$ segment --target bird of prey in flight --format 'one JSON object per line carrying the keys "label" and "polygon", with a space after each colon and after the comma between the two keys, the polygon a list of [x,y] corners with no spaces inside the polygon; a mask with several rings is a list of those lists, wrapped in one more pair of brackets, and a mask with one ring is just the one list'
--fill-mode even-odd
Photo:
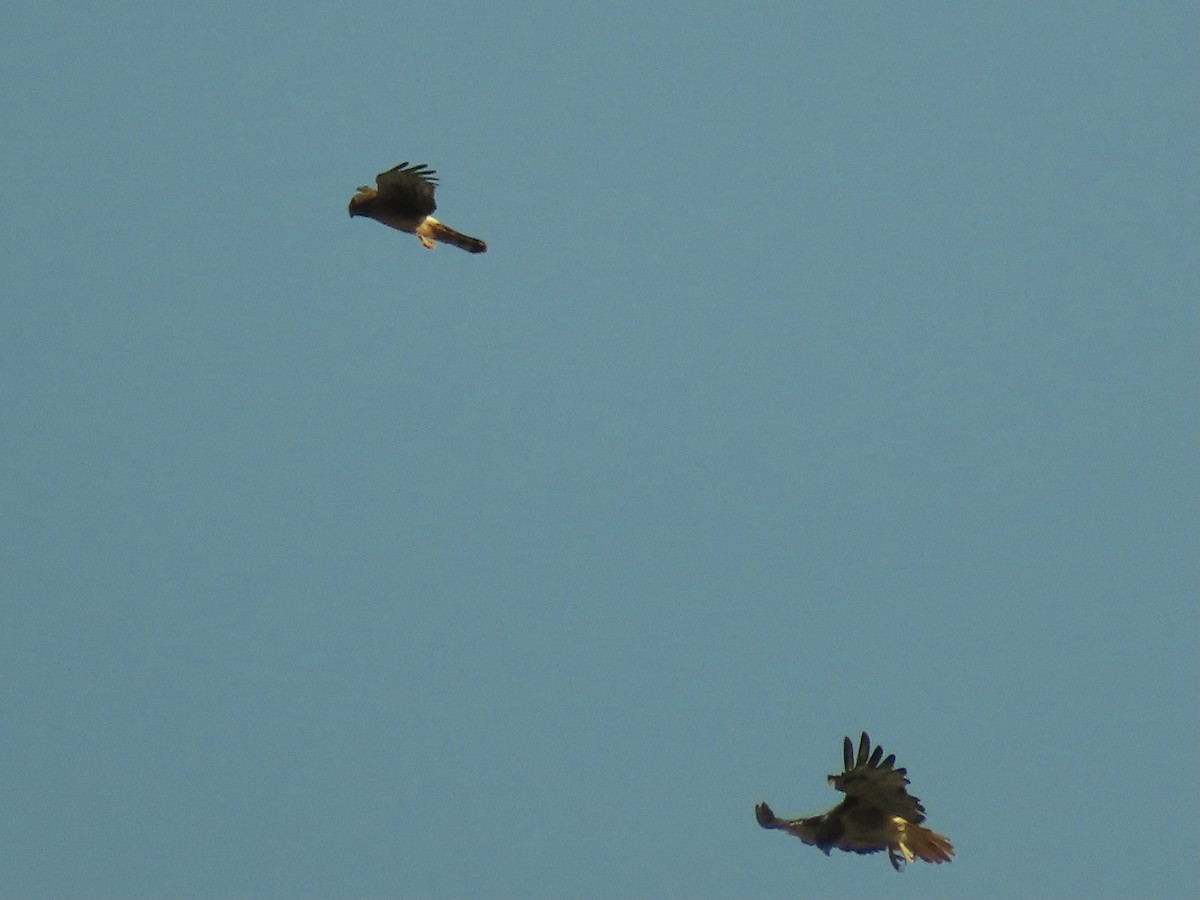
{"label": "bird of prey in flight", "polygon": [[895,755],[884,757],[882,747],[876,746],[872,753],[868,735],[863,731],[855,757],[851,738],[844,738],[844,771],[828,776],[828,784],[847,795],[843,801],[826,813],[806,818],[779,819],[765,802],[756,805],[756,819],[763,828],[783,830],[820,849],[828,856],[833,848],[865,855],[887,849],[890,864],[898,871],[917,858],[933,863],[951,862],[955,850],[947,838],[922,826],[926,811],[918,799],[907,792],[907,769],[894,767]]}
{"label": "bird of prey in flight", "polygon": [[459,232],[443,224],[432,215],[436,208],[434,193],[438,180],[435,170],[429,169],[426,164],[409,165],[406,161],[378,175],[376,179],[377,187],[359,186],[349,204],[349,216],[366,216],[398,230],[415,234],[426,248],[433,249],[435,241],[451,244],[472,253],[485,253],[488,247],[484,241]]}

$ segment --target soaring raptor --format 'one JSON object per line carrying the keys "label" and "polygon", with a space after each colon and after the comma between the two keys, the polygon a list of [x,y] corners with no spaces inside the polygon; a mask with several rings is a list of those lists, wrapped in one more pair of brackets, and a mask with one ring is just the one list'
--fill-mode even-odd
{"label": "soaring raptor", "polygon": [[756,805],[756,819],[763,828],[783,830],[829,854],[832,848],[866,855],[887,849],[890,862],[897,871],[916,858],[938,864],[951,861],[955,851],[947,838],[922,826],[926,812],[919,800],[907,792],[907,769],[894,767],[895,755],[882,759],[883,749],[877,745],[872,754],[868,734],[863,731],[855,758],[851,738],[844,738],[844,771],[828,776],[829,785],[847,794],[842,802],[824,814],[789,820],[777,818],[766,802]]}
{"label": "soaring raptor", "polygon": [[416,235],[426,248],[432,249],[435,241],[452,244],[471,253],[485,253],[488,247],[484,241],[467,235],[450,228],[433,217],[436,207],[434,192],[438,182],[436,172],[423,163],[410,166],[406,161],[378,175],[375,189],[360,185],[349,203],[349,216],[366,216],[393,228]]}

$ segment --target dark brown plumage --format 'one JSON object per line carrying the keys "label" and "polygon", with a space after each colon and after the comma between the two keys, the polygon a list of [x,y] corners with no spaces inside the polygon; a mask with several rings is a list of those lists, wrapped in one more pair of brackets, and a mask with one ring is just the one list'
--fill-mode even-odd
{"label": "dark brown plumage", "polygon": [[883,758],[883,749],[878,746],[871,753],[869,736],[863,731],[856,756],[850,737],[844,739],[843,751],[844,771],[828,776],[830,785],[846,794],[845,800],[822,815],[788,820],[778,818],[764,801],[756,807],[756,819],[763,828],[783,830],[829,854],[832,849],[865,854],[887,850],[891,865],[899,871],[905,863],[918,858],[934,863],[951,862],[955,850],[948,839],[924,827],[925,811],[920,801],[906,791],[909,781],[906,768],[896,768],[894,754]]}
{"label": "dark brown plumage", "polygon": [[410,165],[405,161],[387,171],[379,174],[376,179],[376,188],[360,186],[348,205],[350,217],[361,216],[372,218],[392,228],[416,235],[426,248],[433,249],[435,241],[452,244],[472,253],[486,253],[487,247],[485,242],[450,228],[431,216],[436,208],[434,192],[438,182],[436,171],[423,164]]}

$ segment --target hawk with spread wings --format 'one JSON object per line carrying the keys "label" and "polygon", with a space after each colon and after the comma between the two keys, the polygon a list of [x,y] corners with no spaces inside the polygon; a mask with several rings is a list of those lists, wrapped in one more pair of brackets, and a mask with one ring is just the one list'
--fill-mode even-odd
{"label": "hawk with spread wings", "polygon": [[375,189],[360,185],[349,203],[349,216],[366,216],[393,228],[416,235],[426,248],[432,249],[435,241],[451,244],[472,253],[485,253],[488,247],[484,241],[459,232],[443,224],[432,215],[436,208],[434,192],[438,182],[436,171],[428,168],[426,164],[410,165],[405,161],[378,176]]}
{"label": "hawk with spread wings", "polygon": [[828,776],[829,785],[847,794],[842,802],[824,814],[789,820],[777,818],[766,802],[756,805],[756,819],[763,828],[783,830],[820,849],[828,856],[832,848],[864,855],[887,849],[890,862],[897,871],[916,858],[938,864],[951,861],[955,851],[947,838],[921,825],[925,818],[925,809],[918,799],[907,792],[907,769],[894,767],[895,755],[884,757],[882,747],[876,746],[872,753],[868,735],[863,731],[855,757],[851,738],[844,738],[844,771]]}

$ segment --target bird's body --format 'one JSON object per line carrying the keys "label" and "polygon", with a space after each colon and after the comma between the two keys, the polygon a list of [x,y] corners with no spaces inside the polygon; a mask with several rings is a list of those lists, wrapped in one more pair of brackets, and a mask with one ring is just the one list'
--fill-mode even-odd
{"label": "bird's body", "polygon": [[411,165],[403,162],[387,171],[379,174],[376,179],[377,187],[360,186],[348,204],[350,217],[361,216],[368,217],[395,229],[416,235],[426,248],[433,249],[435,241],[452,244],[472,253],[486,252],[487,246],[484,241],[459,232],[443,224],[432,215],[436,208],[434,192],[438,182],[435,171],[422,164]]}
{"label": "bird's body", "polygon": [[856,758],[850,737],[844,739],[844,771],[827,777],[831,786],[845,793],[847,797],[837,806],[822,815],[788,820],[778,818],[765,802],[756,807],[756,817],[762,828],[783,830],[828,854],[833,849],[865,854],[887,850],[892,866],[898,870],[906,863],[918,858],[934,863],[950,862],[955,852],[949,839],[924,827],[925,811],[919,800],[907,792],[907,769],[894,767],[894,754],[882,759],[883,749],[878,746],[871,753],[869,736],[864,732],[861,737]]}

